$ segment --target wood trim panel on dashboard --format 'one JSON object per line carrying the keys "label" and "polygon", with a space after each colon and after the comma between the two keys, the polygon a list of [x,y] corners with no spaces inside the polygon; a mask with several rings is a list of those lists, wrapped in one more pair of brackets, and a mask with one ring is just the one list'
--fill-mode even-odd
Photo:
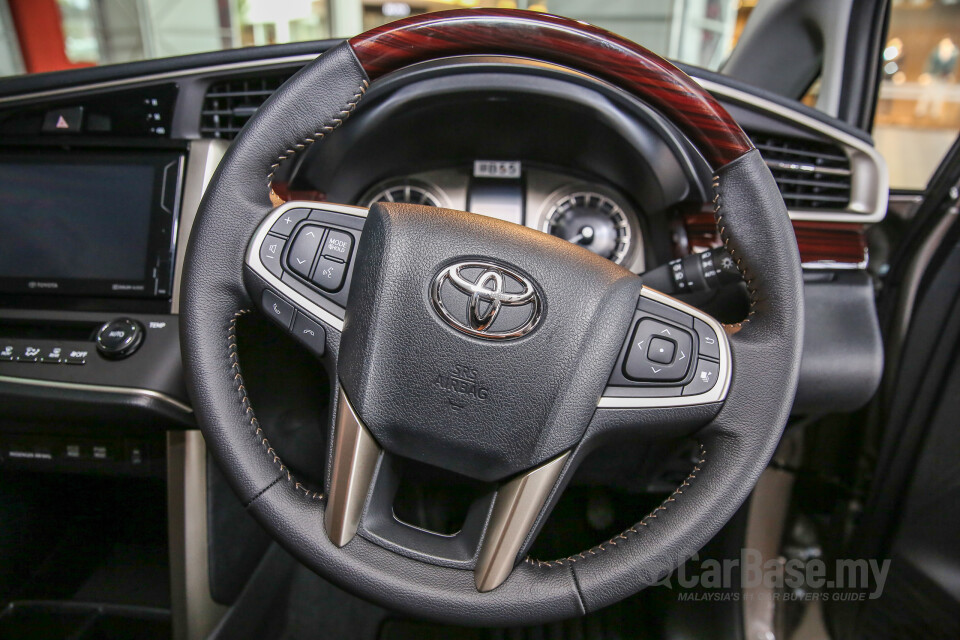
{"label": "wood trim panel on dashboard", "polygon": [[591,74],[624,89],[659,110],[688,136],[704,155],[714,171],[753,149],[753,144],[725,109],[699,85],[670,63],[639,45],[607,31],[575,20],[527,11],[488,9],[476,9],[424,14],[393,22],[350,39],[350,45],[371,80],[413,64],[444,57],[476,54],[521,56],[563,65]]}
{"label": "wood trim panel on dashboard", "polygon": [[[827,268],[833,266],[840,268],[861,268],[867,265],[868,247],[865,232],[866,228],[863,224],[792,220],[803,266]],[[716,225],[712,205],[709,209],[687,214],[683,217],[683,226],[686,232],[687,243],[686,252],[723,246]]]}

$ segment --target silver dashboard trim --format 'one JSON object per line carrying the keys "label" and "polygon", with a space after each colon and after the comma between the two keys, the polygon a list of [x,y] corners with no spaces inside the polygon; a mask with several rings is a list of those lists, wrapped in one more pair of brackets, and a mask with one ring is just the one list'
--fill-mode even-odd
{"label": "silver dashboard trim", "polygon": [[181,188],[182,198],[179,208],[180,215],[177,230],[171,305],[171,314],[179,314],[182,273],[190,236],[203,194],[219,163],[229,146],[229,141],[212,139],[191,140],[187,157],[187,165]]}
{"label": "silver dashboard trim", "polygon": [[709,92],[750,108],[758,108],[833,139],[844,147],[851,161],[851,199],[846,211],[789,210],[790,218],[794,220],[829,222],[876,223],[885,218],[889,194],[889,176],[886,163],[882,156],[873,146],[862,140],[810,117],[770,101],[718,83],[693,76],[694,80]]}
{"label": "silver dashboard trim", "polygon": [[[286,211],[297,208],[306,208],[328,211],[366,218],[368,209],[362,207],[305,201],[290,201],[272,210],[259,225],[248,247],[245,257],[245,264],[271,287],[285,296],[299,307],[314,315],[318,319],[339,331],[343,331],[343,320],[322,305],[307,298],[293,289],[270,272],[260,259],[260,248],[274,222]],[[329,307],[343,312],[342,308],[332,302],[326,302]]]}
{"label": "silver dashboard trim", "polygon": [[193,640],[208,637],[227,611],[227,607],[213,601],[210,590],[208,543],[207,458],[205,441],[200,430],[193,429],[184,431],[167,431],[167,507],[171,612],[174,640]]}
{"label": "silver dashboard trim", "polygon": [[132,77],[71,86],[29,93],[0,97],[0,104],[36,100],[66,94],[78,94],[131,85],[149,84],[166,80],[192,76],[231,72],[251,68],[269,68],[311,62],[323,52],[312,54],[305,54],[265,60],[254,60],[191,68]]}
{"label": "silver dashboard trim", "polygon": [[89,392],[98,392],[114,394],[147,397],[167,404],[184,413],[192,414],[194,410],[190,406],[166,394],[152,390],[139,388],[66,382],[0,375],[0,383],[4,383],[47,388],[73,390]]}
{"label": "silver dashboard trim", "polygon": [[716,384],[708,392],[689,396],[633,398],[629,397],[601,396],[597,408],[665,408],[706,404],[721,402],[726,398],[732,378],[732,361],[728,337],[723,328],[715,319],[695,308],[658,291],[645,287],[641,291],[641,296],[683,312],[706,323],[717,335],[720,348],[719,372]]}

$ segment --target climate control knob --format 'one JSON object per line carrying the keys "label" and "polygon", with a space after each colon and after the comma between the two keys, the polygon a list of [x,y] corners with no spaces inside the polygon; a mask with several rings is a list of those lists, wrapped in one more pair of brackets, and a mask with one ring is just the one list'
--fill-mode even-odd
{"label": "climate control knob", "polygon": [[97,349],[104,357],[112,359],[120,359],[132,355],[139,347],[143,340],[144,330],[141,324],[131,318],[121,318],[104,324],[99,330],[96,337],[96,343]]}

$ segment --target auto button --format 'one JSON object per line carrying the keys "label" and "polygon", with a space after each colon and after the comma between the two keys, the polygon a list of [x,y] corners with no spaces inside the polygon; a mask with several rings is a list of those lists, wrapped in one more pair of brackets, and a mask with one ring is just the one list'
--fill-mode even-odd
{"label": "auto button", "polygon": [[97,332],[96,340],[97,349],[105,358],[118,359],[131,355],[141,345],[144,331],[140,323],[129,318],[122,318],[107,323]]}

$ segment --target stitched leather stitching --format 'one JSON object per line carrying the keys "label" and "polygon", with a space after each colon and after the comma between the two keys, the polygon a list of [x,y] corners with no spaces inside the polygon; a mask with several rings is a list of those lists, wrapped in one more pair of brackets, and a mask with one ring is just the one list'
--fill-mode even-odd
{"label": "stitched leather stitching", "polygon": [[649,521],[658,517],[659,513],[667,510],[670,504],[676,501],[677,497],[683,494],[684,490],[691,485],[696,478],[706,460],[706,448],[700,443],[699,459],[688,476],[683,481],[665,500],[636,524],[607,541],[578,554],[553,561],[543,561],[528,557],[523,561],[538,568],[549,568],[558,567],[578,562],[617,546],[618,541],[628,540],[630,535],[638,535],[641,527],[647,527]]}
{"label": "stitched leather stitching", "polygon": [[747,317],[741,322],[724,325],[737,329],[749,322],[751,317],[755,314],[758,297],[758,293],[753,283],[753,279],[744,265],[738,251],[733,248],[723,220],[723,215],[721,211],[722,203],[722,195],[719,175],[714,174],[712,184],[715,194],[713,200],[716,225],[725,248],[730,255],[745,281],[750,299],[750,305]]}
{"label": "stitched leather stitching", "polygon": [[327,135],[342,125],[355,109],[369,86],[369,82],[364,78],[353,97],[339,113],[337,117],[333,118],[329,123],[324,125],[310,136],[304,137],[290,148],[279,154],[275,163],[271,165],[267,178],[268,185],[271,183],[277,170],[284,161],[292,157],[298,152],[303,150],[310,145],[321,140]]}
{"label": "stitched leather stitching", "polygon": [[323,494],[311,490],[295,479],[287,466],[281,460],[265,436],[248,397],[239,361],[237,340],[236,336],[238,319],[252,312],[252,309],[241,309],[235,313],[230,321],[227,335],[228,355],[231,365],[230,371],[232,372],[241,407],[254,430],[253,434],[260,442],[266,453],[285,475],[287,481],[293,484],[296,490],[303,493],[306,498],[314,500],[323,500]]}

